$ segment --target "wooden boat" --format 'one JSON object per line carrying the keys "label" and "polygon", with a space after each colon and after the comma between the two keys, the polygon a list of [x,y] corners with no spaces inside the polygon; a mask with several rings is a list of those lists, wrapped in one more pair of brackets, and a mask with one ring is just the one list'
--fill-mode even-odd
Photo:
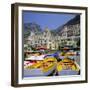
{"label": "wooden boat", "polygon": [[70,59],[66,58],[64,59],[57,64],[57,67],[58,75],[78,75],[79,74],[80,68],[78,64]]}
{"label": "wooden boat", "polygon": [[[52,58],[50,57],[44,59],[44,57],[42,61],[41,59],[41,55],[40,58],[36,58],[36,60],[37,62],[31,65],[27,65],[24,69],[24,77],[32,77],[43,76],[47,76],[51,74],[56,68],[56,64],[57,60],[53,57]],[[29,61],[30,59],[31,58],[28,59]],[[35,58],[34,59],[35,61]],[[31,60],[32,60],[33,59],[31,59]]]}
{"label": "wooden boat", "polygon": [[77,52],[76,52],[72,50],[67,52],[62,52],[59,54],[59,58],[63,60],[63,59],[67,57],[71,59],[76,59],[77,55]]}

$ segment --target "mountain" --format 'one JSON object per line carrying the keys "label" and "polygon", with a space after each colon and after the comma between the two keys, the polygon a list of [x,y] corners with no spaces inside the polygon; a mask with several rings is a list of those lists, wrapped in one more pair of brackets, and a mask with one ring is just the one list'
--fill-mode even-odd
{"label": "mountain", "polygon": [[59,32],[58,33],[60,36],[60,32],[63,30],[64,26],[66,26],[78,24],[80,23],[80,15],[76,15],[73,19],[69,20],[68,22],[63,25],[58,27],[55,32]]}
{"label": "mountain", "polygon": [[66,25],[72,25],[80,23],[80,15],[78,15],[76,16],[65,24]]}
{"label": "mountain", "polygon": [[30,35],[31,33],[32,32],[36,34],[42,31],[41,27],[39,27],[41,26],[35,23],[24,23],[24,37],[26,37]]}
{"label": "mountain", "polygon": [[[24,26],[24,37],[26,37],[30,35],[31,33],[32,32],[36,34],[39,34],[43,32],[43,31],[40,26],[41,25],[39,25],[35,23],[25,23]],[[61,31],[63,30],[64,26],[67,26],[76,24],[80,23],[80,15],[76,15],[73,19],[69,20],[68,22],[61,26],[60,26],[53,30],[51,30],[52,35],[55,35],[53,36],[57,35],[61,35]]]}

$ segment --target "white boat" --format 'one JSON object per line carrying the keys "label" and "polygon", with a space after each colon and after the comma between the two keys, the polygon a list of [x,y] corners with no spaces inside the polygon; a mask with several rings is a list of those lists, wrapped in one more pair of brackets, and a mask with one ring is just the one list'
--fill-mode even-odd
{"label": "white boat", "polygon": [[41,55],[39,56],[31,56],[27,58],[24,59],[26,60],[43,60],[45,55]]}

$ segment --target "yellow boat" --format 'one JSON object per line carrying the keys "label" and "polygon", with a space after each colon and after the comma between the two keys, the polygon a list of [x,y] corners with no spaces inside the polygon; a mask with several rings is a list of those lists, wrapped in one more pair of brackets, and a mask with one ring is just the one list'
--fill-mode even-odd
{"label": "yellow boat", "polygon": [[77,63],[67,58],[64,59],[57,64],[57,67],[58,75],[78,75],[80,70],[80,69]]}
{"label": "yellow boat", "polygon": [[39,62],[29,66],[25,68],[24,69],[24,77],[28,77],[39,76],[48,76],[49,75],[56,69],[57,61],[54,57],[47,57],[49,58],[45,58],[43,61],[39,61]]}
{"label": "yellow boat", "polygon": [[45,75],[45,73],[49,73],[49,72],[54,70],[56,67],[57,62],[56,58],[52,57],[50,58],[48,58],[44,59],[43,63],[44,67],[43,65],[43,71]]}

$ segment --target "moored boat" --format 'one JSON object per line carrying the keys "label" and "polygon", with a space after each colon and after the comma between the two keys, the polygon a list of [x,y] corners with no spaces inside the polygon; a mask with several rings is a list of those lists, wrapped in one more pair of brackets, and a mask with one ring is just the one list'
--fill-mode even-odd
{"label": "moored boat", "polygon": [[72,60],[68,58],[66,58],[64,59],[58,63],[57,67],[58,75],[78,75],[80,70],[80,68],[78,64]]}
{"label": "moored boat", "polygon": [[57,60],[53,57],[44,58],[44,56],[40,55],[41,56],[37,56],[36,60],[35,57],[31,58],[30,56],[30,58],[26,58],[25,62],[26,61],[30,60],[29,61],[35,60],[33,61],[37,60],[36,61],[34,64],[26,65],[24,69],[24,77],[28,77],[41,76],[47,76],[53,72],[56,68],[56,64]]}

